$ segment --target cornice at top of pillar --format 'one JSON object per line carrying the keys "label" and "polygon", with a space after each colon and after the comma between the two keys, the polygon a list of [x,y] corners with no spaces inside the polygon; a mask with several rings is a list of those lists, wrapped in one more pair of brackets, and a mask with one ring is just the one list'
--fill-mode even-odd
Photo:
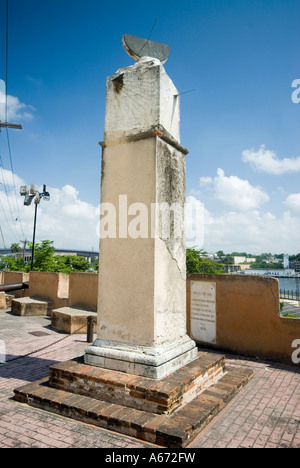
{"label": "cornice at top of pillar", "polygon": [[126,143],[152,138],[159,138],[179,151],[185,155],[189,154],[189,150],[184,147],[161,125],[157,125],[143,130],[139,129],[135,131],[133,130],[129,133],[121,132],[116,132],[116,137],[104,140],[99,143],[102,148],[113,146],[120,144]]}

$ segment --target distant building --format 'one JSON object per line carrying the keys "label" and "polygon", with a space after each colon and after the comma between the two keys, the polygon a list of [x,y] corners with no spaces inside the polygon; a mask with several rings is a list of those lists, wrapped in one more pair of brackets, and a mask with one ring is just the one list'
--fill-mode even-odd
{"label": "distant building", "polygon": [[252,275],[262,276],[279,277],[291,277],[295,275],[296,273],[294,269],[284,269],[286,270],[280,269],[247,269],[242,272],[243,274]]}
{"label": "distant building", "polygon": [[241,271],[241,269],[240,265],[229,264],[225,264],[224,267],[225,274],[226,273],[236,273]]}
{"label": "distant building", "polygon": [[285,254],[283,259],[284,267],[285,269],[289,269],[289,255],[287,254]]}
{"label": "distant building", "polygon": [[256,260],[256,258],[240,256],[234,256],[234,264],[237,265],[244,263],[254,263]]}
{"label": "distant building", "polygon": [[296,273],[300,273],[300,261],[293,261],[295,262],[290,262],[290,268],[294,269]]}

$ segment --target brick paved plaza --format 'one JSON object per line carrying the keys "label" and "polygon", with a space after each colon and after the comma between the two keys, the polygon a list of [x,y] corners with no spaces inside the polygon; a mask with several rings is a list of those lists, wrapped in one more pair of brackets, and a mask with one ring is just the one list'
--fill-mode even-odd
{"label": "brick paved plaza", "polygon": [[[12,399],[15,388],[48,376],[50,365],[83,355],[87,344],[85,335],[65,335],[52,330],[50,318],[44,317],[16,317],[8,311],[0,311],[0,358],[6,361],[0,368],[0,448],[119,448],[156,448],[153,445],[53,414],[18,403]],[[218,416],[198,435],[188,448],[300,448],[300,368],[254,359],[248,359],[238,356],[226,355],[230,365],[244,366],[253,370],[255,376],[246,386]]]}

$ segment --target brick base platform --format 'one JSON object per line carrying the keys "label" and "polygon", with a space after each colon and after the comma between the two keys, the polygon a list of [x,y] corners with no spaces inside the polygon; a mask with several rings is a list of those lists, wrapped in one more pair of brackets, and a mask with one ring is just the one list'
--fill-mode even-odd
{"label": "brick base platform", "polygon": [[177,448],[185,447],[237,393],[251,378],[253,374],[250,370],[226,366],[224,357],[213,353],[200,353],[197,359],[164,379],[158,381],[85,365],[82,359],[65,362],[51,367],[49,378],[15,389],[15,400],[24,403],[87,423],[141,439],[162,446]]}
{"label": "brick base platform", "polygon": [[86,365],[79,361],[71,361],[52,366],[50,370],[49,386],[62,390],[91,397],[97,399],[159,414],[170,414],[188,401],[200,391],[211,384],[224,374],[225,362],[224,356],[214,354],[200,353],[197,359],[169,376],[161,380],[127,374],[119,372]]}

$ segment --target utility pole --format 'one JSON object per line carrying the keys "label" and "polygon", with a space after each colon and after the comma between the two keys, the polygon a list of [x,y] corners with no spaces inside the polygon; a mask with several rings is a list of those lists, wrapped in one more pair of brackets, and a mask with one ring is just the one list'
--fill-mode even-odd
{"label": "utility pole", "polygon": [[4,123],[0,121],[0,129],[3,128],[21,129],[22,129],[22,126],[19,124],[18,124]]}

